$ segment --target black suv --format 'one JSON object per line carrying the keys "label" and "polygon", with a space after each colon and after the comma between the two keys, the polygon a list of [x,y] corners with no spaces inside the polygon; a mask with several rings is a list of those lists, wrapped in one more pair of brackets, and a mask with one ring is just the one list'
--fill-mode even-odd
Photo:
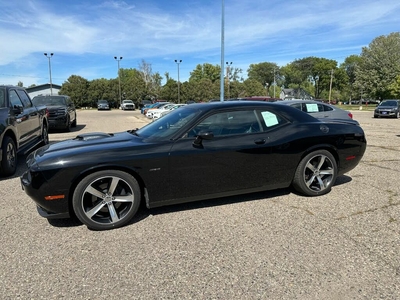
{"label": "black suv", "polygon": [[50,129],[61,129],[69,131],[71,127],[76,127],[77,123],[77,115],[75,106],[73,102],[69,96],[63,95],[48,95],[44,96],[40,95],[39,96],[35,96],[32,100],[35,105],[44,105],[48,108],[49,114],[49,125]]}

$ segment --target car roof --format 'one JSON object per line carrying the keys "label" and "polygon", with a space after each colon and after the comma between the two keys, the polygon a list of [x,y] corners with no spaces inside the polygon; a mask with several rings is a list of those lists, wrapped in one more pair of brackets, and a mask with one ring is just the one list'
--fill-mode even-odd
{"label": "car roof", "polygon": [[316,118],[296,108],[294,108],[288,105],[283,105],[277,104],[278,102],[251,101],[217,101],[219,102],[214,102],[198,103],[192,104],[182,107],[182,109],[195,109],[201,111],[205,113],[215,110],[233,109],[248,108],[268,108],[288,118],[289,119],[301,122],[320,122]]}
{"label": "car roof", "polygon": [[278,101],[277,103],[285,104],[292,103],[307,103],[324,104],[328,104],[320,101],[311,100],[305,99],[307,100],[298,99],[294,99],[292,100],[286,100]]}

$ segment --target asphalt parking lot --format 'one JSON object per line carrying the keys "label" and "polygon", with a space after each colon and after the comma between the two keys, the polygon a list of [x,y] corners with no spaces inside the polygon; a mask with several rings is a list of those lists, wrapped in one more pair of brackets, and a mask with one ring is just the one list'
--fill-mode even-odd
{"label": "asphalt parking lot", "polygon": [[[339,178],[329,195],[312,198],[299,196],[286,189],[173,206],[149,210],[142,208],[131,224],[119,229],[101,232],[92,231],[80,224],[67,220],[49,222],[38,215],[34,204],[21,188],[19,177],[25,169],[22,156],[16,176],[0,180],[1,201],[0,214],[1,233],[0,270],[0,299],[276,299],[400,299],[400,119],[373,119],[373,112],[353,111],[354,115],[366,132],[368,144],[365,155],[357,168]],[[96,131],[114,132],[140,127],[148,122],[136,111],[106,111],[86,110],[78,112],[78,126],[69,133],[56,132],[50,133],[50,140],[54,142],[75,136],[80,133]]]}

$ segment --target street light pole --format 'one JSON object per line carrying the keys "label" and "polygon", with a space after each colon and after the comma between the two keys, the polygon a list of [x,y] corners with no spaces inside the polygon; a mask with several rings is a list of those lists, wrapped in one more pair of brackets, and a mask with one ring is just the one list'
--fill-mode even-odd
{"label": "street light pole", "polygon": [[274,98],[276,98],[276,87],[275,89],[276,85],[276,72],[274,67],[273,71],[274,79]]}
{"label": "street light pole", "polygon": [[224,101],[224,69],[223,65],[224,59],[224,48],[225,38],[224,34],[225,30],[225,9],[224,0],[221,0],[221,47],[221,62],[220,81],[220,101]]}
{"label": "street light pole", "polygon": [[180,75],[180,67],[179,69],[180,63],[183,61],[181,60],[175,60],[176,65],[177,63],[178,73],[178,103],[180,103],[180,77],[179,79]]}
{"label": "street light pole", "polygon": [[49,55],[46,53],[43,54],[48,58],[49,69],[50,85],[50,93],[52,96],[52,81],[51,68],[51,64],[50,60],[51,58],[54,54],[55,53],[50,53]]}
{"label": "street light pole", "polygon": [[122,56],[118,58],[118,57],[115,56],[114,59],[117,61],[118,65],[118,74],[119,88],[119,92],[120,108],[122,105],[122,100],[121,89],[120,72],[120,62],[123,58]]}
{"label": "street light pole", "polygon": [[329,94],[329,105],[331,102],[331,98],[332,88],[333,74],[333,68],[331,71],[330,85]]}
{"label": "street light pole", "polygon": [[227,88],[228,86],[227,95],[227,99],[231,98],[230,97],[230,77],[229,79],[230,73],[230,67],[232,64],[232,62],[226,62],[227,68]]}

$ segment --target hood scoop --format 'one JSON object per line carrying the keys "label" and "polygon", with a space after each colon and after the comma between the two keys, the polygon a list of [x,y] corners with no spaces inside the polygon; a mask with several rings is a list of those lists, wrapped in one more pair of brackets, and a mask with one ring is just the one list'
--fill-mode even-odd
{"label": "hood scoop", "polygon": [[94,133],[89,133],[83,134],[76,136],[73,140],[81,141],[85,141],[98,139],[102,139],[114,136],[114,134],[110,134],[101,132],[96,132]]}

